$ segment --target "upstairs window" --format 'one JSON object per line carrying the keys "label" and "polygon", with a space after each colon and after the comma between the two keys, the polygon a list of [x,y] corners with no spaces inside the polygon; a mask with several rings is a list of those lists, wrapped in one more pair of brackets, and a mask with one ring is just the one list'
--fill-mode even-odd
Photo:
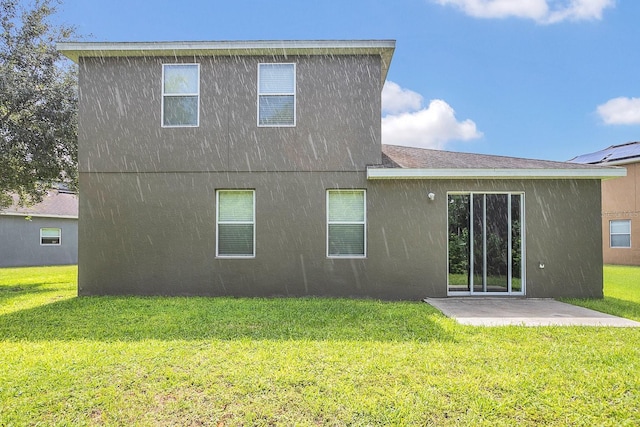
{"label": "upstairs window", "polygon": [[217,237],[216,256],[221,257],[255,257],[255,190],[217,190]]}
{"label": "upstairs window", "polygon": [[364,257],[366,245],[366,199],[364,190],[327,190],[327,253],[328,257]]}
{"label": "upstairs window", "polygon": [[41,245],[61,245],[61,228],[40,228],[40,235]]}
{"label": "upstairs window", "polygon": [[275,63],[265,63],[259,64],[258,73],[258,125],[268,127],[293,127],[296,123],[296,102],[295,98],[296,90],[296,77],[295,64]]}
{"label": "upstairs window", "polygon": [[631,220],[610,220],[610,248],[631,248]]}
{"label": "upstairs window", "polygon": [[163,77],[162,92],[163,96],[162,105],[162,127],[197,127],[199,122],[199,64],[163,64]]}

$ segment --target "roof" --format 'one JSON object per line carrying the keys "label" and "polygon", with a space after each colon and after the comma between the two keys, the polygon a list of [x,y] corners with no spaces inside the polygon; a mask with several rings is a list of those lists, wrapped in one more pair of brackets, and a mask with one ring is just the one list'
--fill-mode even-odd
{"label": "roof", "polygon": [[73,218],[78,218],[78,196],[74,193],[61,190],[50,190],[44,198],[42,202],[28,207],[23,207],[19,206],[18,201],[19,197],[16,195],[12,195],[14,202],[11,206],[0,212],[0,215],[10,215],[46,217]]}
{"label": "roof", "polygon": [[624,144],[613,145],[602,150],[596,152],[580,155],[568,161],[576,163],[599,164],[622,164],[636,162],[640,162],[640,142],[629,142]]}
{"label": "roof", "polygon": [[62,42],[57,44],[57,49],[68,58],[77,63],[81,57],[146,57],[169,56],[173,57],[186,56],[246,56],[269,55],[287,56],[294,55],[379,55],[382,60],[382,82],[385,81],[393,53],[395,49],[395,40],[281,40],[277,41],[262,40],[258,41],[185,41],[163,42]]}
{"label": "roof", "polygon": [[519,158],[479,154],[465,153],[397,146],[391,145],[382,145],[382,165],[370,166],[367,170],[368,179],[603,179],[617,177],[626,175],[626,169],[617,167],[588,165],[573,163]]}

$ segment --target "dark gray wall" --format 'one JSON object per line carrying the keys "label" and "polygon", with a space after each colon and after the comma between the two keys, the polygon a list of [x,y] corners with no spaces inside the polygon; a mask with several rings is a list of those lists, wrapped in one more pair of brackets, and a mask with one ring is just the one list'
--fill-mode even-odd
{"label": "dark gray wall", "polygon": [[[380,137],[381,83],[380,57],[372,56],[303,57],[275,57],[133,58],[82,58],[80,64],[79,168],[84,172],[226,171],[291,171],[310,170],[323,171],[364,170],[364,165],[381,163]],[[259,62],[295,62],[297,69],[297,123],[295,127],[277,128],[257,127],[257,70]],[[161,128],[162,63],[200,62],[200,126],[196,128]]]}
{"label": "dark gray wall", "polygon": [[[525,191],[527,291],[529,297],[602,296],[602,270],[599,195],[599,181],[417,181],[367,181],[363,172],[265,173],[83,174],[81,192],[94,197],[81,197],[79,294],[237,295],[241,296],[310,295],[351,296],[390,299],[415,299],[446,296],[447,260],[447,191]],[[330,259],[326,257],[325,191],[332,188],[367,188],[368,254],[366,259]],[[256,189],[256,257],[252,259],[215,259],[215,190],[222,188]],[[427,200],[428,191],[437,194],[434,201]],[[544,269],[537,267],[542,260]]]}
{"label": "dark gray wall", "polygon": [[[161,128],[161,63],[176,63],[176,58],[134,58],[80,59],[79,167],[80,171],[79,294],[233,295],[243,296],[302,295],[356,296],[389,299],[414,299],[446,296],[447,260],[447,191],[525,191],[526,212],[527,296],[602,296],[602,284],[599,181],[366,181],[366,165],[381,162],[380,129],[381,58],[373,56],[307,56],[283,58],[234,57],[178,58],[181,62],[201,63],[200,120],[199,128]],[[368,252],[367,259],[331,259],[326,257],[325,191],[332,188],[367,188]],[[229,188],[256,189],[256,257],[252,259],[215,259],[215,190]],[[258,128],[256,122],[256,83],[258,62],[295,62],[297,66],[297,125],[293,128]],[[430,191],[437,195],[433,202],[425,196]]]}
{"label": "dark gray wall", "polygon": [[[0,246],[0,267],[34,266],[39,265],[57,265],[76,264],[78,252],[78,219],[34,217],[27,221],[24,216],[0,215],[0,238],[2,242]],[[61,228],[61,245],[40,245],[40,228],[49,228],[48,227]]]}

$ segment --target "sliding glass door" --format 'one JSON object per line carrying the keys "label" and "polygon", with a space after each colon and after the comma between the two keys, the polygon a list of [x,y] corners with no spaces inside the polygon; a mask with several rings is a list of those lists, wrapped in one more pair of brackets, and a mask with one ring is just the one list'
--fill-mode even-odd
{"label": "sliding glass door", "polygon": [[451,193],[448,197],[448,294],[524,294],[523,237],[523,193]]}

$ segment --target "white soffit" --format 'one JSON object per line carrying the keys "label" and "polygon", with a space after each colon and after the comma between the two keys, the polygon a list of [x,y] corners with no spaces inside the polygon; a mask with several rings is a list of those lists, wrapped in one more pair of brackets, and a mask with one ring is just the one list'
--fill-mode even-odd
{"label": "white soffit", "polygon": [[572,168],[560,169],[475,169],[471,168],[459,169],[433,169],[411,168],[384,168],[368,167],[367,172],[367,179],[371,180],[378,179],[606,179],[626,176],[626,168],[594,168],[576,169]]}

